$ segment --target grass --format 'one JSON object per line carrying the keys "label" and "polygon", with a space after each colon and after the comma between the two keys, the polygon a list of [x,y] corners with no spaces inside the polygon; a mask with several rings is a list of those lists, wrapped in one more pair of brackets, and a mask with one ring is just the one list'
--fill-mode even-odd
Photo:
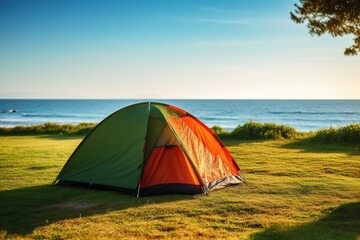
{"label": "grass", "polygon": [[224,139],[225,144],[241,167],[247,183],[229,187],[213,192],[208,196],[200,195],[168,195],[137,198],[112,191],[102,191],[90,189],[62,187],[54,187],[50,185],[72,152],[81,140],[82,136],[0,136],[0,238],[19,239],[107,239],[111,238],[122,239],[267,239],[360,239],[360,153],[359,146],[314,144],[295,140],[242,141],[233,139]]}

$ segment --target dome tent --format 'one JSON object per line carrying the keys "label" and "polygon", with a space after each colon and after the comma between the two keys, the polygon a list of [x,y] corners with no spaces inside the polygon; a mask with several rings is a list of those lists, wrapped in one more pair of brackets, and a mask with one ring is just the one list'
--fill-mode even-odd
{"label": "dome tent", "polygon": [[82,141],[66,163],[54,182],[59,185],[78,184],[101,186],[113,188],[142,196],[154,194],[171,193],[193,194],[200,193],[205,193],[228,185],[242,183],[243,179],[239,173],[240,169],[227,149],[212,131],[198,119],[185,111],[174,106],[160,103],[146,102],[128,106],[113,113],[98,124]]}

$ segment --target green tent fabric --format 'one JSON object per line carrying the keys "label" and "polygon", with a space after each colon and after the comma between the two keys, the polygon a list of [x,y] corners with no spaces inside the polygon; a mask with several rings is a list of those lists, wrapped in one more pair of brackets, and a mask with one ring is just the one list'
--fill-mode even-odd
{"label": "green tent fabric", "polygon": [[[68,181],[91,182],[104,185],[127,188],[136,188],[138,180],[142,171],[139,167],[142,163],[144,155],[142,149],[143,149],[147,126],[148,106],[143,104],[139,104],[130,108],[126,108],[116,112],[107,118],[82,142],[61,171],[58,178],[64,181]],[[71,160],[76,158],[76,162]]]}

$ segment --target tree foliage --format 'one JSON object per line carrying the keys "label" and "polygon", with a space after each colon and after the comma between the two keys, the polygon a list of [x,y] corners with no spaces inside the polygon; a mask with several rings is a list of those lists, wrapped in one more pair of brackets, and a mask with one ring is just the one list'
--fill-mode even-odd
{"label": "tree foliage", "polygon": [[325,33],[328,33],[335,37],[337,36],[341,36],[350,34],[355,36],[353,45],[345,49],[344,54],[347,55],[356,55],[360,50],[360,0],[299,0],[300,4],[295,4],[295,8],[294,12],[291,12],[291,18],[294,22],[299,23],[307,22],[307,26],[311,35],[317,35],[319,36]]}

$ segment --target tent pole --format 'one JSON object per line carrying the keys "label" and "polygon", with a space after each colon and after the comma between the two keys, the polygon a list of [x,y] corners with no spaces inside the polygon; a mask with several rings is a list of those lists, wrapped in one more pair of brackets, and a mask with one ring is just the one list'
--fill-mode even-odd
{"label": "tent pole", "polygon": [[139,181],[137,194],[137,198],[139,198],[140,188],[140,181]]}

